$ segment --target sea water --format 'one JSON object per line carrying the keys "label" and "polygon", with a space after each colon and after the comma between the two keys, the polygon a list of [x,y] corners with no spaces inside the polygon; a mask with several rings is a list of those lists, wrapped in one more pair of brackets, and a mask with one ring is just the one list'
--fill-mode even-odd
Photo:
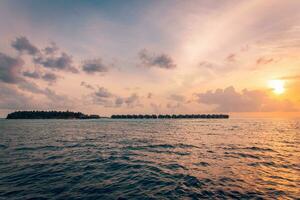
{"label": "sea water", "polygon": [[177,199],[278,199],[299,199],[300,195],[300,119],[153,119],[127,120],[123,119],[75,120],[6,120],[2,119],[0,123],[0,199]]}

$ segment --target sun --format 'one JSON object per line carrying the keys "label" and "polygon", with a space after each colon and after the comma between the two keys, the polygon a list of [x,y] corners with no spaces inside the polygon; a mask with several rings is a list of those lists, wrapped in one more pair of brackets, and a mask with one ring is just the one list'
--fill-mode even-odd
{"label": "sun", "polygon": [[285,86],[284,88],[285,82],[282,80],[271,80],[268,82],[268,86],[272,89],[274,93],[279,95],[284,93],[285,91]]}

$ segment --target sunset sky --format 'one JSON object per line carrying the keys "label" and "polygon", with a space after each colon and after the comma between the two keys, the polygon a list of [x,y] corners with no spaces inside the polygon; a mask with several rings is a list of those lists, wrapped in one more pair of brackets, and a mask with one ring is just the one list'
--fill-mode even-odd
{"label": "sunset sky", "polygon": [[17,110],[69,110],[101,115],[141,113],[216,113],[268,113],[272,112],[299,113],[300,105],[300,0],[186,0],[126,0],[89,1],[67,0],[63,1],[53,0],[0,0],[0,116],[5,117],[7,113]]}

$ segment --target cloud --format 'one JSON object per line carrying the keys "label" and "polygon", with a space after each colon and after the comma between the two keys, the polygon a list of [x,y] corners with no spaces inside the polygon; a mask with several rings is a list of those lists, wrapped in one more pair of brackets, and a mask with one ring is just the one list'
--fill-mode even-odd
{"label": "cloud", "polygon": [[56,74],[52,73],[45,73],[41,78],[44,80],[52,83],[56,82],[58,78]]}
{"label": "cloud", "polygon": [[100,88],[98,88],[98,90],[96,92],[92,93],[92,97],[93,103],[107,107],[113,107],[117,108],[123,106],[123,105],[128,107],[131,108],[139,106],[143,106],[142,105],[140,102],[140,97],[135,93],[134,93],[127,97],[123,97],[115,95],[111,93],[106,89],[102,87]]}
{"label": "cloud", "polygon": [[53,83],[57,81],[58,77],[56,74],[48,72],[44,74],[40,73],[36,71],[25,71],[21,74],[23,74],[23,76],[28,77],[34,79],[41,79],[48,82]]}
{"label": "cloud", "polygon": [[176,68],[176,64],[174,62],[171,57],[165,54],[161,54],[157,55],[153,53],[148,52],[148,50],[144,49],[140,51],[138,55],[141,62],[142,66],[149,67],[156,67],[166,69],[172,69]]}
{"label": "cloud", "polygon": [[9,109],[13,110],[20,109],[29,109],[33,107],[32,102],[32,98],[28,97],[25,95],[19,92],[13,88],[9,87],[10,86],[1,85],[0,90],[0,109]]}
{"label": "cloud", "polygon": [[149,92],[147,95],[147,98],[150,99],[153,97],[153,93]]}
{"label": "cloud", "polygon": [[91,60],[86,60],[84,61],[82,66],[82,70],[89,74],[100,73],[106,72],[108,71],[108,67],[103,64],[101,59],[95,59]]}
{"label": "cloud", "polygon": [[106,107],[113,107],[113,99],[115,96],[105,88],[104,87],[100,87],[90,95],[92,98],[93,103],[98,105],[102,105]]}
{"label": "cloud", "polygon": [[209,76],[213,74],[216,75],[224,75],[222,74],[231,72],[237,68],[236,65],[236,57],[234,56],[229,55],[226,59],[219,62],[206,60],[202,61],[199,64],[200,69],[201,67],[202,73],[208,74],[206,75]]}
{"label": "cloud", "polygon": [[30,42],[26,37],[22,36],[17,38],[11,43],[11,46],[19,52],[23,53],[24,52],[29,54],[30,55],[34,55],[38,53],[39,51],[39,49],[37,47],[30,43]]}
{"label": "cloud", "polygon": [[138,94],[136,93],[132,93],[130,96],[126,97],[116,97],[115,99],[115,103],[114,107],[119,107],[123,105],[124,105],[130,108],[137,107],[143,106],[142,105],[140,102],[140,98]]}
{"label": "cloud", "polygon": [[48,88],[43,89],[39,87],[36,83],[23,80],[17,84],[17,86],[18,88],[24,91],[30,92],[30,93],[43,95],[47,97],[49,99],[54,101],[54,104],[56,100],[57,101],[63,100],[67,101],[67,97],[59,95],[58,96],[55,92]]}
{"label": "cloud", "polygon": [[274,59],[272,58],[261,57],[257,59],[256,62],[257,65],[264,65],[274,62]]}
{"label": "cloud", "polygon": [[216,65],[214,63],[207,61],[201,61],[199,64],[200,67],[203,67],[209,69],[214,69]]}
{"label": "cloud", "polygon": [[98,89],[95,93],[94,92],[95,96],[102,98],[109,98],[113,96],[112,93],[111,93],[106,89],[103,87],[102,87],[98,88]]}
{"label": "cloud", "polygon": [[233,54],[228,55],[225,60],[228,62],[235,62],[236,60],[236,54],[235,54],[231,53]]}
{"label": "cloud", "polygon": [[58,94],[54,91],[48,88],[42,89],[36,84],[32,82],[23,82],[18,85],[18,86],[20,89],[31,92],[31,93],[43,95],[45,96],[47,101],[45,103],[44,107],[61,107],[63,108],[70,107],[75,103],[67,97],[68,96]]}
{"label": "cloud", "polygon": [[162,111],[162,105],[160,104],[154,103],[150,103],[150,105],[152,109],[155,113],[161,113]]}
{"label": "cloud", "polygon": [[84,81],[82,81],[80,85],[87,88],[88,89],[94,89],[94,87],[93,86],[89,84]]}
{"label": "cloud", "polygon": [[49,46],[46,47],[42,50],[46,53],[44,54],[50,55],[54,55],[59,49],[57,45],[55,44],[57,43],[51,42]]}
{"label": "cloud", "polygon": [[238,93],[233,86],[223,89],[218,89],[214,91],[209,91],[202,93],[197,94],[199,103],[203,103],[208,105],[212,105],[216,106],[215,111],[228,112],[255,112],[288,111],[295,111],[297,110],[294,105],[290,101],[286,100],[282,100],[271,98],[266,91],[258,90],[249,90],[245,89]]}
{"label": "cloud", "polygon": [[[16,89],[15,85],[6,85],[2,84],[0,88],[0,109],[15,110],[38,109],[59,108],[57,107],[65,108],[73,106],[73,102],[63,95],[59,95],[47,87],[45,90],[38,88],[38,86],[29,82],[23,82],[21,85],[24,87],[19,86]],[[25,91],[31,91],[32,93],[44,95],[46,97],[44,101],[37,101],[36,96],[28,95],[18,90],[18,88]]]}
{"label": "cloud", "polygon": [[[73,61],[72,56],[64,52],[58,53],[59,48],[57,46],[54,42],[50,43],[50,45],[46,47],[41,51],[29,41],[26,37],[22,36],[23,37],[16,38],[11,44],[11,46],[19,52],[21,53],[25,52],[30,55],[31,55],[34,63],[42,66],[49,69],[62,70],[69,71],[75,73],[79,72],[78,71],[73,65]],[[31,74],[33,79],[34,74],[25,73],[29,78]]]}
{"label": "cloud", "polygon": [[176,104],[170,102],[166,104],[166,107],[169,109],[175,109],[180,107],[181,105],[179,102],[175,103]]}
{"label": "cloud", "polygon": [[57,105],[57,106],[62,105],[64,106],[62,107],[69,106],[74,103],[68,98],[68,97],[64,95],[60,95],[58,94],[54,91],[48,88],[46,88],[43,93],[45,95],[51,100],[51,103]]}
{"label": "cloud", "polygon": [[115,100],[115,105],[116,107],[120,107],[124,102],[124,99],[120,97],[117,97]]}
{"label": "cloud", "polygon": [[293,75],[291,76],[286,76],[280,77],[277,79],[288,80],[300,80],[300,75]]}
{"label": "cloud", "polygon": [[[53,95],[56,94],[49,89],[41,89],[36,83],[32,82],[30,82],[26,80],[20,76],[20,71],[24,64],[23,60],[19,58],[14,58],[5,54],[1,53],[0,54],[0,81],[10,84],[15,85],[20,89],[34,94],[42,94],[46,96],[51,99],[54,98],[58,99],[58,95]],[[42,78],[45,80],[49,81],[53,81],[53,75],[50,73],[46,73]],[[33,77],[37,77],[37,74],[33,72],[26,72],[26,71],[22,74],[28,77],[30,76]],[[3,86],[1,85],[1,87],[5,87]]]}
{"label": "cloud", "polygon": [[184,102],[185,101],[185,97],[181,95],[173,94],[171,95],[170,95],[169,99],[179,102]]}
{"label": "cloud", "polygon": [[125,105],[126,103],[128,107],[131,107],[140,106],[139,97],[136,93],[133,93],[132,95],[124,99]]}
{"label": "cloud", "polygon": [[17,84],[18,88],[24,91],[26,91],[36,94],[46,94],[45,91],[46,90],[41,89],[36,83],[24,80],[21,81]]}
{"label": "cloud", "polygon": [[19,75],[20,70],[24,63],[22,59],[9,56],[0,52],[0,81],[7,83],[17,83],[21,79]]}
{"label": "cloud", "polygon": [[23,76],[35,79],[40,79],[40,74],[36,71],[31,71],[33,72],[29,71],[25,71],[21,74],[23,74]]}
{"label": "cloud", "polygon": [[69,55],[63,52],[58,56],[50,55],[42,55],[42,54],[35,58],[34,59],[34,63],[39,64],[46,68],[58,70],[62,70],[69,71],[74,73],[78,73],[78,70],[72,65],[73,63],[72,57]]}

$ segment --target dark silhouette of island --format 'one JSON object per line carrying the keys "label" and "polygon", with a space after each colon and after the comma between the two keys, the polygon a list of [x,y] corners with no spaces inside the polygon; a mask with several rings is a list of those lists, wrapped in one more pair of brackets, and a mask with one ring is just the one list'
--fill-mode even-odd
{"label": "dark silhouette of island", "polygon": [[98,115],[87,115],[80,112],[62,111],[17,111],[7,115],[6,119],[97,119],[101,117]]}
{"label": "dark silhouette of island", "polygon": [[168,115],[143,115],[139,114],[141,115],[112,115],[111,118],[114,119],[200,119],[198,118],[205,119],[228,119],[229,117],[229,115],[225,114],[190,114]]}
{"label": "dark silhouette of island", "polygon": [[[91,119],[108,118],[106,117],[101,117],[98,115],[87,115],[80,112],[62,111],[17,111],[11,113],[7,115],[6,119]],[[150,115],[143,115],[139,114],[139,115],[134,114],[130,115],[128,114],[126,115],[113,115],[109,118],[114,119],[228,119],[230,115],[224,114],[184,114],[174,115],[176,114],[171,115],[165,114],[167,115],[154,115],[156,114]]]}

